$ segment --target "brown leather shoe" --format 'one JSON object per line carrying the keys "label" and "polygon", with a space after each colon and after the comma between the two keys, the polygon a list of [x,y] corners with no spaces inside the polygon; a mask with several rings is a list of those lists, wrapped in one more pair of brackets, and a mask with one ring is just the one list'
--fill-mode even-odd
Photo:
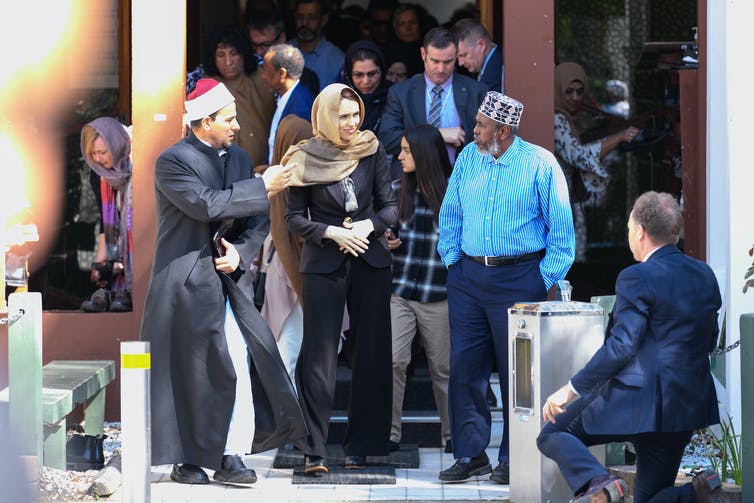
{"label": "brown leather shoe", "polygon": [[585,492],[571,499],[569,503],[612,503],[623,502],[625,497],[628,493],[628,485],[626,481],[621,478],[613,476],[599,476],[593,478],[590,482]]}
{"label": "brown leather shoe", "polygon": [[82,303],[80,309],[85,312],[104,312],[108,310],[111,302],[111,292],[103,288],[100,288],[93,293],[90,297]]}
{"label": "brown leather shoe", "polygon": [[723,490],[721,481],[717,473],[711,470],[705,470],[695,475],[692,481],[692,483],[697,499],[697,503],[728,503],[730,500]]}
{"label": "brown leather shoe", "polygon": [[305,455],[305,465],[304,470],[308,475],[317,477],[321,477],[329,471],[326,460],[319,456],[313,456]]}
{"label": "brown leather shoe", "polygon": [[365,469],[367,465],[366,457],[357,455],[349,455],[345,457],[344,466],[346,469],[353,470]]}

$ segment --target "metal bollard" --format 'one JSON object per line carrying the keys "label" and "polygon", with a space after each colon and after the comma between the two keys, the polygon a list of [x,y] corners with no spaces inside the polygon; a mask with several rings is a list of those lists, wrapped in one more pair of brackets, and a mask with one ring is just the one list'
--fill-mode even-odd
{"label": "metal bollard", "polygon": [[151,499],[151,458],[150,371],[151,365],[150,342],[121,342],[121,448],[123,481],[122,502],[127,503],[149,503]]}

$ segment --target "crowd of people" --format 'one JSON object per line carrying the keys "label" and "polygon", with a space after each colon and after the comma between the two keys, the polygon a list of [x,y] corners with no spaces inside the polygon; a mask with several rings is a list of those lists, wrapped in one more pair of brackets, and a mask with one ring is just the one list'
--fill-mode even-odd
{"label": "crowd of people", "polygon": [[[635,139],[635,127],[583,146],[573,120],[587,87],[587,76],[577,63],[563,63],[555,69],[555,153],[518,137],[525,104],[504,94],[502,48],[472,13],[443,26],[418,5],[373,0],[362,13],[331,8],[322,0],[296,0],[290,17],[250,4],[245,26],[219,27],[208,39],[204,64],[187,78],[186,137],[163,152],[156,162],[157,242],[140,339],[152,342],[152,464],[174,464],[171,479],[179,483],[209,484],[208,467],[219,482],[253,483],[257,478],[241,456],[291,442],[304,454],[304,472],[320,477],[329,471],[326,449],[339,354],[344,351],[352,370],[344,448],[346,469],[365,469],[368,456],[382,456],[400,448],[402,406],[415,338],[426,354],[441,425],[441,442],[456,462],[437,475],[444,482],[462,482],[485,474],[499,484],[510,484],[507,309],[515,302],[542,302],[580,256],[582,225],[574,195],[577,179],[590,194],[603,190],[608,176],[599,161],[621,142]],[[718,421],[705,350],[715,340],[720,297],[707,266],[677,253],[679,207],[665,194],[640,197],[628,222],[629,243],[639,263],[619,277],[613,326],[602,350],[571,382],[548,399],[543,415],[554,423],[543,430],[538,447],[561,465],[578,501],[619,501],[626,483],[608,476],[573,442],[600,443],[607,434],[640,440],[639,473],[649,473],[662,458],[665,470],[637,480],[638,501],[646,501],[673,483],[668,477],[693,429]],[[82,152],[101,181],[106,256],[122,265],[124,280],[114,279],[113,290],[130,286],[130,164],[127,131],[114,119],[97,119],[82,131]],[[646,416],[639,406],[659,412],[677,391],[676,376],[666,386],[664,365],[677,358],[694,359],[694,373],[705,393],[690,397],[685,421]],[[491,373],[498,370],[505,428],[494,469],[485,452],[491,437],[491,415],[487,394]],[[662,278],[689,275],[684,284],[707,293],[691,297],[699,303],[674,315],[667,302],[685,292],[654,292],[652,284],[679,289],[679,283]],[[589,407],[599,407],[597,414],[622,414],[647,420],[594,425]],[[643,395],[610,407],[615,393],[643,382]],[[720,492],[711,477],[693,483],[697,494]],[[358,19],[359,30],[347,30],[348,19]],[[701,343],[681,344],[690,333]]]}

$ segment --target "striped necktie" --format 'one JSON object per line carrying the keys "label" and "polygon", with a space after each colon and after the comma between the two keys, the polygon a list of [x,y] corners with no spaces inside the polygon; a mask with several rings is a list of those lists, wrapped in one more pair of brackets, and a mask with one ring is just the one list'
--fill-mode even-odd
{"label": "striped necktie", "polygon": [[442,97],[443,88],[439,85],[435,85],[432,91],[432,96],[428,116],[428,123],[436,128],[440,127],[440,114],[442,106]]}

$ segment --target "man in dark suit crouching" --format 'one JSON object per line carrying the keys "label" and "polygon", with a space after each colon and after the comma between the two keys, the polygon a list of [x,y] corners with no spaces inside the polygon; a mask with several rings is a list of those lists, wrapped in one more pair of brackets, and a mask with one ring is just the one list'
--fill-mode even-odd
{"label": "man in dark suit crouching", "polygon": [[628,221],[628,244],[638,263],[623,270],[616,281],[616,299],[613,324],[603,345],[585,366],[566,384],[548,398],[543,408],[543,416],[547,421],[537,440],[539,451],[556,462],[575,496],[572,502],[621,502],[628,489],[624,479],[612,477],[588,450],[588,446],[618,441],[632,441],[636,448],[636,480],[633,502],[726,502],[718,476],[710,470],[698,474],[690,484],[673,487],[684,450],[694,430],[719,423],[717,399],[708,356],[715,346],[718,335],[717,313],[722,304],[719,289],[713,271],[704,263],[682,254],[676,246],[683,223],[680,206],[669,193],[646,192],[636,200]]}

